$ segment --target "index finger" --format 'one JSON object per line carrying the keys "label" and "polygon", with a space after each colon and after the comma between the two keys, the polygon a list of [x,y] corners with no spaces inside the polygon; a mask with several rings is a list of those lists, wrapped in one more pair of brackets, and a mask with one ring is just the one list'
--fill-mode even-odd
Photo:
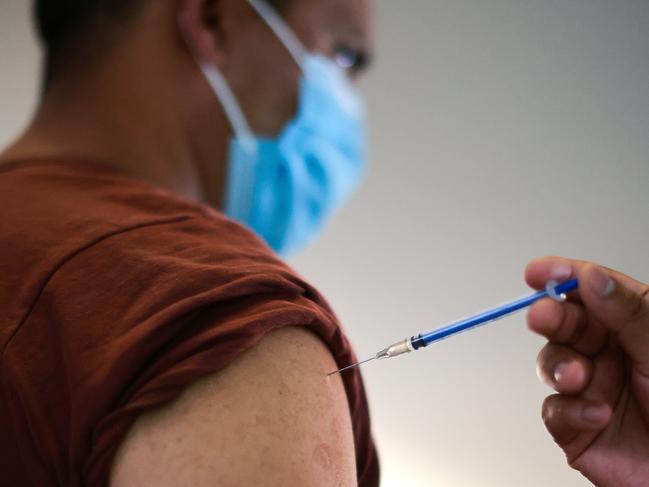
{"label": "index finger", "polygon": [[[541,289],[545,287],[548,281],[555,280],[562,282],[577,276],[583,268],[593,263],[587,261],[554,256],[550,256],[532,260],[527,266],[525,272],[525,279],[528,285],[535,289]],[[620,272],[614,270],[607,267],[601,266],[615,279],[630,290],[639,294],[647,293],[646,285]]]}

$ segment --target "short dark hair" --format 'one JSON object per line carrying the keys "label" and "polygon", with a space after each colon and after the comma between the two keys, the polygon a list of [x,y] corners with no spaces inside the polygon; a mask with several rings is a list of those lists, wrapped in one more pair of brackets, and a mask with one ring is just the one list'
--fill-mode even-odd
{"label": "short dark hair", "polygon": [[45,59],[44,74],[46,84],[63,64],[69,64],[74,57],[78,57],[81,51],[84,55],[88,50],[87,38],[92,33],[94,39],[100,38],[104,43],[109,38],[105,35],[107,26],[115,27],[123,24],[130,20],[143,4],[145,0],[35,0],[34,7],[34,18],[38,36],[43,46]]}
{"label": "short dark hair", "polygon": [[[34,0],[34,18],[38,36],[44,48],[44,79],[46,85],[64,65],[79,62],[79,54],[88,58],[97,52],[96,43],[101,41],[104,45],[112,40],[110,28],[114,29],[129,23],[147,0]],[[267,0],[276,8],[283,12],[293,0]],[[94,45],[89,46],[88,38],[92,34]]]}

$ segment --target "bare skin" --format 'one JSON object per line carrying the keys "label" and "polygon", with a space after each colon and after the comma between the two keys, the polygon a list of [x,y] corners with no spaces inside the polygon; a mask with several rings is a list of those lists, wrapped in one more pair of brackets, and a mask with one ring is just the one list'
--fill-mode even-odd
{"label": "bare skin", "polygon": [[190,386],[178,400],[158,411],[145,414],[140,418],[123,444],[114,464],[111,487],[234,486],[251,485],[278,486],[356,486],[356,470],[351,422],[344,389],[340,376],[327,377],[326,373],[337,368],[329,352],[319,339],[303,329],[285,328],[272,333],[225,370]]}
{"label": "bare skin", "polygon": [[558,392],[544,401],[542,415],[547,428],[566,455],[569,464],[599,487],[646,487],[649,477],[649,286],[618,272],[586,262],[559,258],[543,258],[530,263],[526,272],[527,282],[538,290],[550,279],[564,280],[573,277],[579,277],[580,289],[563,305],[548,299],[537,302],[529,311],[528,322],[530,329],[548,338],[549,342],[539,355],[538,368],[541,379]]}

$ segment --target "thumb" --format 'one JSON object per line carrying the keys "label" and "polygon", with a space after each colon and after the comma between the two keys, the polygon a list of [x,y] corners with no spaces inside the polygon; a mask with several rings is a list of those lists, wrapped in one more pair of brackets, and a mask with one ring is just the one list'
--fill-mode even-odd
{"label": "thumb", "polygon": [[581,297],[590,317],[601,323],[607,329],[616,336],[618,342],[629,358],[632,364],[643,375],[649,378],[649,300],[647,296],[649,288],[636,282],[630,283],[623,279],[617,274],[613,274],[594,264],[588,264],[579,271],[580,293]]}

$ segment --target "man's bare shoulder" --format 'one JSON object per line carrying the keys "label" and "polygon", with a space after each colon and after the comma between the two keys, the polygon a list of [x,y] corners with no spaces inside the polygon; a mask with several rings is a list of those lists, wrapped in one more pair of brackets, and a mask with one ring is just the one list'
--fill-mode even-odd
{"label": "man's bare shoulder", "polygon": [[145,414],[138,420],[122,445],[113,466],[111,487],[152,486],[160,487],[181,485],[212,486],[262,485],[267,486],[356,486],[356,467],[351,420],[345,391],[339,375],[328,378],[325,374],[336,368],[333,358],[324,344],[306,329],[290,327],[275,331],[264,338],[257,346],[245,353],[229,367],[190,386],[180,398],[162,409]]}

